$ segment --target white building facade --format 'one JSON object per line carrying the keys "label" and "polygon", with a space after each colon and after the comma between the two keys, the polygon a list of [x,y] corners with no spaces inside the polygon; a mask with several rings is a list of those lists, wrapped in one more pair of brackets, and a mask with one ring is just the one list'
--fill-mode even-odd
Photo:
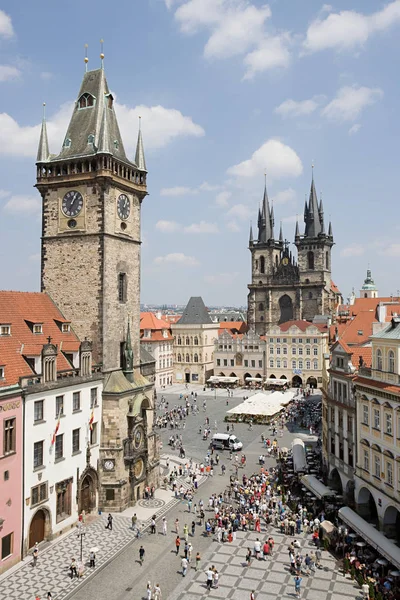
{"label": "white building facade", "polygon": [[141,313],[140,330],[140,341],[142,346],[152,355],[155,360],[155,384],[157,388],[162,388],[173,384],[173,360],[174,356],[173,341],[170,324],[162,319],[160,315],[155,315],[149,312]]}

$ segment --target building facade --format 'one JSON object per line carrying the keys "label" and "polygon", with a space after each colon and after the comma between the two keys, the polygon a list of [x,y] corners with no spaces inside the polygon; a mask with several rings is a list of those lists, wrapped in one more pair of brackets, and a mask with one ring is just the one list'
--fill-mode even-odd
{"label": "building facade", "polygon": [[191,297],[179,321],[171,325],[174,342],[174,382],[179,383],[199,383],[204,385],[209,377],[213,375],[214,353],[214,345],[219,333],[219,324],[212,321],[202,299],[198,297]]}
{"label": "building facade", "polygon": [[400,541],[400,360],[400,317],[394,316],[386,328],[371,336],[372,350],[372,368],[361,366],[355,380],[355,387],[357,407],[357,459],[355,479],[355,500],[358,513],[369,521],[374,523],[388,536]]}
{"label": "building facade", "polygon": [[102,367],[104,378],[100,452],[100,506],[105,510],[121,510],[134,503],[141,495],[146,484],[158,486],[159,470],[159,449],[158,438],[152,427],[154,406],[153,400],[154,386],[142,375],[140,357],[140,282],[141,204],[147,194],[147,174],[141,130],[138,136],[135,159],[131,160],[126,155],[114,108],[114,99],[109,90],[102,64],[100,69],[87,71],[84,75],[61,150],[57,155],[50,154],[45,120],[43,120],[37,159],[37,187],[42,199],[41,290],[48,292],[67,318],[71,321],[80,339],[93,340],[93,361]]}
{"label": "building facade", "polygon": [[258,215],[258,235],[254,239],[252,228],[250,228],[249,248],[251,253],[251,263],[252,279],[249,285],[248,304],[248,325],[259,335],[264,335],[270,326],[293,320],[307,320],[312,321],[315,315],[332,315],[340,301],[340,293],[331,279],[331,249],[334,244],[331,223],[326,233],[322,200],[318,202],[314,181],[312,178],[309,200],[305,205],[304,216],[305,230],[302,236],[297,223],[294,242],[297,249],[297,261],[290,250],[288,242],[284,241],[282,229],[277,240],[274,235],[274,210],[270,207],[266,187],[261,208]]}
{"label": "building facade", "polygon": [[220,334],[218,339],[215,340],[214,355],[214,375],[224,377],[237,377],[240,384],[245,385],[247,380],[254,378],[263,380],[266,376],[266,342],[257,335],[254,331],[250,331],[244,334],[232,334],[228,329],[223,329]]}
{"label": "building facade", "polygon": [[173,338],[170,324],[162,319],[160,314],[159,316],[149,312],[143,312],[141,316],[140,326],[141,346],[155,358],[155,386],[161,388],[173,384],[173,359],[174,355],[173,346]]}

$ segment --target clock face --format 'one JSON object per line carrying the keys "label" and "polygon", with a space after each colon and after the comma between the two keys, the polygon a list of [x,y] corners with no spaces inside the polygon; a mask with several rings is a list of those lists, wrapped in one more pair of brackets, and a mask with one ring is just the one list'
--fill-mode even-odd
{"label": "clock face", "polygon": [[144,465],[144,464],[141,458],[135,463],[134,468],[134,473],[136,478],[139,479],[143,473]]}
{"label": "clock face", "polygon": [[283,257],[282,263],[284,266],[288,265],[289,261],[287,257],[285,257],[284,259]]}
{"label": "clock face", "polygon": [[112,460],[105,460],[104,463],[104,469],[108,471],[110,471],[114,469],[114,461]]}
{"label": "clock face", "polygon": [[120,194],[118,198],[117,203],[117,212],[120,219],[125,220],[129,217],[130,211],[130,201],[128,197],[124,194]]}
{"label": "clock face", "polygon": [[78,215],[81,211],[83,207],[83,198],[80,192],[72,190],[67,192],[64,196],[62,203],[62,210],[64,214],[69,217],[74,217]]}
{"label": "clock face", "polygon": [[134,436],[134,443],[136,448],[138,448],[141,446],[143,438],[143,433],[141,429],[139,428],[135,431]]}

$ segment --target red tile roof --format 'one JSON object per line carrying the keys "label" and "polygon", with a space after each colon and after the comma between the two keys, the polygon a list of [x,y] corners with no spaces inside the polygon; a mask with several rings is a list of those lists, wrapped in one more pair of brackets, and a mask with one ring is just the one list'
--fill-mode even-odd
{"label": "red tile roof", "polygon": [[[34,374],[23,356],[40,356],[43,346],[47,342],[47,338],[51,336],[51,341],[58,346],[57,371],[72,369],[70,364],[61,351],[74,352],[79,351],[80,342],[76,335],[73,331],[63,333],[57,323],[70,323],[63,316],[49,296],[45,293],[4,291],[0,291],[0,324],[11,324],[11,336],[0,336],[0,365],[5,367],[5,378],[0,380],[0,387],[18,383],[20,377]],[[43,334],[34,334],[29,324],[42,324]]]}
{"label": "red tile roof", "polygon": [[303,320],[291,320],[293,321],[288,321],[279,325],[279,327],[282,332],[287,332],[290,327],[295,326],[303,332],[305,332],[308,327],[315,327],[322,332],[328,332],[328,327],[324,324],[315,324],[311,322]]}
{"label": "red tile roof", "polygon": [[[165,320],[158,318],[154,313],[148,312],[143,312],[140,316],[140,335],[141,339],[145,339],[146,342],[169,341],[173,340],[173,337],[171,333],[171,324]],[[151,337],[144,337],[144,333],[145,329],[151,331]],[[167,335],[164,335],[163,331],[167,331]]]}
{"label": "red tile roof", "polygon": [[234,322],[236,321],[225,321],[219,323],[220,331],[223,330],[229,330],[233,333],[245,333],[249,330],[247,323],[240,321]]}
{"label": "red tile roof", "polygon": [[340,291],[336,284],[331,280],[331,290],[336,293],[339,294],[340,294]]}
{"label": "red tile roof", "polygon": [[400,396],[400,386],[393,385],[388,383],[374,380],[369,378],[365,378],[360,376],[356,376],[355,381],[357,383],[378,389],[388,393],[396,394]]}

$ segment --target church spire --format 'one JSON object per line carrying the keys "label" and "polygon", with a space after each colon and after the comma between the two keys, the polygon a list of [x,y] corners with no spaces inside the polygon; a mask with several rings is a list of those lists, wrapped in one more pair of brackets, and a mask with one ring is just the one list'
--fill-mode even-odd
{"label": "church spire", "polygon": [[273,210],[274,209],[270,210],[268,195],[267,192],[266,181],[265,179],[264,193],[263,197],[261,213],[259,213],[258,228],[259,228],[258,239],[259,243],[265,243],[274,238],[274,234],[273,230],[274,224],[274,219]]}
{"label": "church spire", "polygon": [[249,240],[249,244],[250,246],[253,245],[253,235],[252,224],[250,224],[250,229]]}
{"label": "church spire", "polygon": [[129,318],[128,320],[127,331],[124,349],[124,367],[123,371],[128,381],[132,382],[134,381],[133,362],[133,352],[131,340],[130,327]]}
{"label": "church spire", "polygon": [[296,220],[295,235],[295,239],[299,239],[300,238],[299,227],[298,219]]}
{"label": "church spire", "polygon": [[333,236],[332,229],[331,220],[329,223],[328,234],[328,236],[332,238]]}
{"label": "church spire", "polygon": [[97,153],[112,154],[110,143],[110,136],[108,122],[108,107],[104,103],[102,122],[99,135],[98,146],[97,151],[99,152]]}
{"label": "church spire", "polygon": [[282,244],[284,240],[283,239],[282,220],[280,223],[280,227],[279,240]]}
{"label": "church spire", "polygon": [[46,104],[43,102],[43,115],[42,122],[41,131],[38,150],[37,155],[37,163],[47,162],[50,156],[49,149],[47,131],[46,121],[45,114],[45,108]]}
{"label": "church spire", "polygon": [[144,148],[141,130],[141,118],[139,115],[139,127],[137,143],[136,150],[135,158],[135,162],[138,167],[141,171],[147,171],[144,152]]}
{"label": "church spire", "polygon": [[317,237],[321,233],[323,233],[323,230],[320,211],[320,207],[318,201],[314,180],[314,173],[312,170],[312,179],[310,191],[309,201],[305,208],[304,220],[306,225],[305,230],[305,237]]}

